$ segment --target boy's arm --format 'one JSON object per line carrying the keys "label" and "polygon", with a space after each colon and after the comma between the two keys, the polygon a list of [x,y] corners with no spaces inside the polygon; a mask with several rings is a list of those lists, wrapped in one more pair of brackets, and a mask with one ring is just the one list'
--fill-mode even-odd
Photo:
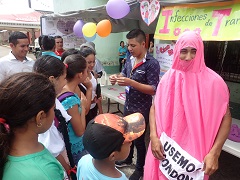
{"label": "boy's arm", "polygon": [[125,77],[123,77],[117,78],[117,83],[121,86],[130,86],[141,92],[146,94],[155,95],[156,89],[158,85],[159,81],[159,77],[160,69],[159,63],[155,60],[155,61],[153,60],[150,65],[146,68],[146,75],[148,84],[143,84],[136,81],[132,79]]}
{"label": "boy's arm", "polygon": [[121,77],[117,78],[117,81],[118,85],[123,86],[130,86],[134,88],[143,93],[153,95],[155,94],[155,88],[151,85],[143,84],[136,81],[132,79],[124,77]]}

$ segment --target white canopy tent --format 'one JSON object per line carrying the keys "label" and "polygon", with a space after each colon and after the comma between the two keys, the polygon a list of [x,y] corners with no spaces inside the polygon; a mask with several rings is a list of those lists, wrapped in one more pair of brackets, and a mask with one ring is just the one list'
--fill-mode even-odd
{"label": "white canopy tent", "polygon": [[[145,32],[149,34],[153,34],[155,31],[156,26],[157,22],[157,19],[148,26],[146,24],[142,19],[140,12],[140,4],[138,0],[126,0],[126,1],[130,6],[130,12],[128,15],[121,19],[117,20],[110,17],[108,15],[106,11],[106,7],[105,5],[84,10],[75,11],[71,11],[59,14],[50,14],[42,16],[43,19],[51,17],[52,18],[73,18],[81,19],[85,22],[93,22],[97,23],[102,20],[104,19],[108,19],[111,21],[112,25],[112,33],[129,31],[130,30],[134,28],[140,28]],[[218,2],[225,1],[227,0],[177,0],[179,1],[173,0],[160,0],[161,7],[162,6],[170,6],[178,4],[200,3]]]}

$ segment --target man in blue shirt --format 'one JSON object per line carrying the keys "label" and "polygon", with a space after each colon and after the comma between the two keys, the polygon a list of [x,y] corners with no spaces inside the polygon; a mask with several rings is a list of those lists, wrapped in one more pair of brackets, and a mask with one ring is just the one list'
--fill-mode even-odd
{"label": "man in blue shirt", "polygon": [[[130,54],[127,58],[124,68],[120,74],[121,75],[111,75],[109,78],[112,85],[116,83],[121,86],[125,86],[126,95],[126,99],[124,107],[124,116],[137,112],[140,112],[144,117],[147,125],[149,121],[149,114],[150,108],[152,104],[152,95],[154,95],[156,91],[157,86],[159,82],[159,78],[160,68],[158,61],[151,55],[147,51],[145,47],[146,42],[146,38],[145,34],[142,30],[138,29],[134,29],[129,32],[126,36],[128,40],[128,49]],[[123,167],[127,165],[131,165],[133,156],[133,148],[135,144],[137,151],[137,159],[136,168],[134,172],[129,179],[133,180],[141,178],[143,175],[143,167],[145,162],[145,158],[146,150],[144,138],[146,134],[144,134],[135,140],[131,148],[130,154],[126,160],[116,163],[116,166]]]}

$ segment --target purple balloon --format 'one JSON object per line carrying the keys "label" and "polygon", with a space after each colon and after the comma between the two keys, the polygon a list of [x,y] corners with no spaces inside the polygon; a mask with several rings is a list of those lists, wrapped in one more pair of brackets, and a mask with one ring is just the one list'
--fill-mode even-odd
{"label": "purple balloon", "polygon": [[82,28],[84,24],[85,23],[81,20],[79,20],[74,24],[73,29],[74,34],[78,37],[83,37]]}
{"label": "purple balloon", "polygon": [[130,11],[130,7],[129,6],[125,0],[109,0],[107,4],[106,5],[106,10],[109,16],[113,18],[114,19],[120,19],[127,15]]}

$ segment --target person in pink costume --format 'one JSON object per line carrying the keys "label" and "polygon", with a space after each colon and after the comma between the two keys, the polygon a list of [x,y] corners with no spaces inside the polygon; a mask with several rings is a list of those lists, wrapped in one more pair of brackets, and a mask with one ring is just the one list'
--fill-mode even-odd
{"label": "person in pink costume", "polygon": [[[162,78],[158,86],[155,99],[150,112],[150,142],[145,162],[144,179],[151,180],[179,179],[192,178],[195,180],[206,179],[218,169],[218,160],[223,145],[228,136],[231,125],[231,115],[229,109],[229,93],[227,85],[220,76],[205,65],[204,58],[204,51],[203,42],[200,35],[192,31],[187,31],[180,36],[176,44],[174,52],[173,66]],[[178,145],[170,144],[172,141]],[[172,159],[174,164],[169,164]],[[167,141],[164,137],[170,138]],[[180,149],[186,152],[183,153]]]}

